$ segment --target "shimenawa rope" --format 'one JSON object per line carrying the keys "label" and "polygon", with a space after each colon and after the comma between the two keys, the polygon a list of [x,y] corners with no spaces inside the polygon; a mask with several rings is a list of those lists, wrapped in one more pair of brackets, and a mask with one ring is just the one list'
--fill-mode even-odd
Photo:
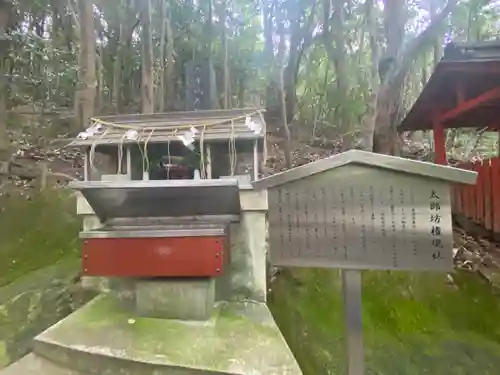
{"label": "shimenawa rope", "polygon": [[[207,178],[206,173],[206,166],[204,140],[206,129],[208,127],[219,125],[229,121],[231,125],[231,134],[229,140],[229,152],[230,170],[231,176],[234,176],[237,163],[237,154],[235,138],[235,131],[234,122],[252,115],[258,114],[263,122],[262,111],[258,110],[254,112],[233,118],[199,124],[195,127],[192,125],[180,125],[171,131],[170,136],[174,137],[180,129],[188,129],[202,127],[199,143],[200,143],[200,170],[202,178]],[[148,143],[157,127],[149,127],[147,126],[141,127],[118,124],[101,120],[97,118],[90,118],[95,125],[102,125],[109,128],[114,128],[126,130],[134,130],[141,133],[137,135],[136,141],[142,157],[143,171],[148,171],[150,167],[150,162],[147,153]],[[103,138],[110,132],[107,128],[102,134],[92,142],[89,158],[89,162],[91,169],[97,171],[94,163],[95,151],[96,147]],[[117,173],[120,174],[122,169],[123,148],[126,137],[126,132],[122,137],[120,141],[118,153],[118,168]],[[143,139],[143,135],[146,130],[150,130],[149,134],[144,142],[144,147],[140,148]],[[170,137],[167,142],[169,164],[171,164],[170,145]]]}

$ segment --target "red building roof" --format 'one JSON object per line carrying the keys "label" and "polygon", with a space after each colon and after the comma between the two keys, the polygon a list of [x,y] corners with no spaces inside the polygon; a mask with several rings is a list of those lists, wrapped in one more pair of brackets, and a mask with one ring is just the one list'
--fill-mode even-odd
{"label": "red building roof", "polygon": [[445,49],[444,56],[437,65],[431,77],[411,109],[398,128],[399,131],[426,130],[432,130],[435,123],[439,123],[445,128],[467,128],[465,127],[500,129],[500,41],[461,45],[450,43]]}

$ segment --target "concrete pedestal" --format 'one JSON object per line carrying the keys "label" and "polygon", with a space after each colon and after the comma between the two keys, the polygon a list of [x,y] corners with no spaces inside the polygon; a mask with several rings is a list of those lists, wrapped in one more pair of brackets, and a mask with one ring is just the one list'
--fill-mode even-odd
{"label": "concrete pedestal", "polygon": [[200,279],[140,280],[136,282],[135,289],[135,306],[138,316],[168,319],[199,320],[205,320],[209,319],[213,311],[215,304],[215,284],[214,279]]}
{"label": "concrete pedestal", "polygon": [[34,343],[34,353],[8,368],[0,372],[1,375],[78,375],[82,374],[163,375],[219,374],[232,375],[298,375],[302,374],[293,356],[285,342],[266,305],[258,303],[226,304],[220,305],[206,322],[196,323],[177,320],[157,319],[135,317],[125,313],[117,299],[103,295],[38,336]]}
{"label": "concrete pedestal", "polygon": [[[135,279],[86,277],[84,283],[89,287],[104,293],[89,304],[47,330],[35,339],[32,354],[2,371],[0,375],[79,375],[88,374],[111,375],[191,375],[195,374],[256,375],[302,375],[301,370],[283,338],[266,305],[267,197],[265,192],[257,192],[248,187],[240,191],[241,214],[239,223],[230,223],[228,244],[230,249],[229,264],[224,265],[221,276],[213,279],[182,278]],[[94,229],[101,225],[86,201],[80,196],[78,202],[78,213],[84,216],[84,230]]]}

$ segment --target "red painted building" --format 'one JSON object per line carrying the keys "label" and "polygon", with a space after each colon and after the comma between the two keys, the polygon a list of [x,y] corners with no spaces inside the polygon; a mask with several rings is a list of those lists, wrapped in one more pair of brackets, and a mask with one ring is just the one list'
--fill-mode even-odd
{"label": "red painted building", "polygon": [[[444,54],[422,92],[399,127],[399,131],[416,131],[421,130],[432,131],[434,136],[435,162],[441,164],[448,164],[445,144],[447,129],[472,128],[500,133],[500,41],[460,45],[451,43],[445,49]],[[500,158],[494,158],[458,164],[457,167],[478,171],[478,180],[475,186],[455,186],[453,194],[453,208],[455,213],[463,216],[482,226],[496,235],[500,235]]]}

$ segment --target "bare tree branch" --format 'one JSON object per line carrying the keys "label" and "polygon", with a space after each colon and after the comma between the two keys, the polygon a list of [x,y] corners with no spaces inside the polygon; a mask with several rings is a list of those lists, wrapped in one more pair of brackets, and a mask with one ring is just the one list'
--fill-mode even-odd
{"label": "bare tree branch", "polygon": [[391,89],[396,90],[402,86],[412,64],[422,51],[424,49],[433,43],[436,35],[439,31],[441,25],[448,15],[454,11],[457,5],[458,0],[449,0],[441,12],[432,17],[429,25],[417,37],[412,40],[400,59],[400,62],[392,72],[392,74],[388,77],[387,84]]}

